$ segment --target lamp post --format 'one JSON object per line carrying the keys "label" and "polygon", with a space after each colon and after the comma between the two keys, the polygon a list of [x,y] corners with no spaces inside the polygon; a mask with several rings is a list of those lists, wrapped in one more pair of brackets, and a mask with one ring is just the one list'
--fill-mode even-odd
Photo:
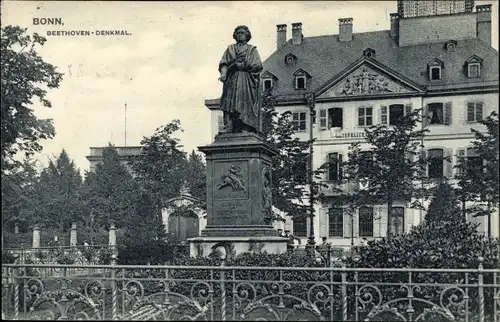
{"label": "lamp post", "polygon": [[309,150],[309,167],[308,172],[309,194],[309,211],[310,225],[308,242],[307,242],[309,246],[315,246],[314,221],[314,200],[313,177],[313,126],[315,115],[315,104],[314,93],[306,93],[305,96],[306,101],[309,108],[309,113],[310,118],[309,127],[309,139],[311,143]]}

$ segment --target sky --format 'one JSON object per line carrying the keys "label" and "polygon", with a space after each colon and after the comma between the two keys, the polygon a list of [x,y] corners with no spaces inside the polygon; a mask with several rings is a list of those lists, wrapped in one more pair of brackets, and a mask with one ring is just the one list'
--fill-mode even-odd
{"label": "sky", "polygon": [[[58,71],[65,74],[59,89],[49,90],[48,97],[54,107],[49,108],[33,105],[37,117],[53,119],[56,132],[55,138],[42,141],[43,150],[37,157],[43,167],[64,148],[82,171],[90,169],[86,157],[89,153],[89,147],[105,146],[110,142],[117,146],[125,145],[125,102],[127,106],[127,146],[139,145],[142,138],[153,134],[155,129],[178,118],[184,131],[178,135],[186,152],[211,142],[209,110],[204,106],[204,100],[219,97],[222,89],[217,68],[224,49],[233,42],[232,33],[237,25],[246,24],[252,32],[251,44],[257,46],[262,59],[266,59],[276,48],[276,24],[288,24],[287,37],[291,38],[291,23],[302,22],[304,37],[338,33],[338,18],[352,17],[354,33],[390,29],[389,14],[397,11],[397,1],[332,1],[248,2],[184,1],[180,2],[60,1],[2,1],[2,25],[17,25],[45,36],[48,41],[37,50],[44,60],[58,67]],[[131,36],[47,36],[47,31],[63,31],[80,30],[126,30]],[[476,5],[492,3],[493,47],[498,50],[498,1],[476,1]],[[33,25],[33,18],[61,18],[65,26]]]}

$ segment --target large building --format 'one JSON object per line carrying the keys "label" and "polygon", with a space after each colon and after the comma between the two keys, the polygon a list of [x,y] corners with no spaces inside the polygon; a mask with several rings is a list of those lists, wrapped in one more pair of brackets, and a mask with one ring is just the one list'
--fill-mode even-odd
{"label": "large building", "polygon": [[[291,111],[298,130],[297,136],[305,140],[309,139],[309,127],[313,125],[313,134],[315,138],[313,167],[317,168],[328,160],[345,160],[350,143],[363,140],[365,127],[375,124],[393,124],[402,115],[413,109],[421,109],[430,119],[425,125],[429,130],[424,143],[424,151],[431,161],[426,173],[429,178],[453,177],[458,154],[473,157],[471,128],[480,130],[485,129],[477,122],[494,111],[498,111],[498,98],[499,80],[498,51],[491,47],[491,5],[477,5],[474,12],[471,1],[428,1],[443,8],[445,2],[454,6],[445,13],[425,10],[409,13],[418,1],[398,1],[399,13],[391,13],[391,30],[355,33],[353,18],[339,18],[339,34],[310,37],[302,37],[302,23],[292,23],[291,39],[287,39],[287,25],[277,25],[277,49],[263,63],[264,69],[261,75],[263,89],[270,89],[277,100],[277,111]],[[356,245],[363,237],[368,239],[386,236],[387,218],[387,205],[381,205],[360,209],[352,221],[342,208],[333,207],[331,201],[315,204],[314,230],[317,243],[325,236],[335,245],[350,245],[352,239]],[[405,232],[422,221],[425,212],[411,209],[401,202],[396,204],[390,225],[391,232],[398,233]],[[205,100],[205,105],[212,110],[212,135],[220,130],[222,119],[218,99]],[[292,232],[303,239],[307,237],[311,223],[306,220],[293,222]],[[334,187],[342,169],[332,166],[323,179],[329,187]],[[500,224],[496,213],[492,223],[492,233],[498,237]],[[315,104],[316,122],[312,125],[309,117],[309,104]],[[486,231],[486,218],[479,217],[471,219],[480,222],[479,231]],[[431,160],[435,157],[449,156],[453,162]],[[324,189],[325,195],[335,198],[334,189]],[[313,99],[308,102],[305,98],[311,94]]]}
{"label": "large building", "polygon": [[[132,171],[131,167],[131,163],[141,152],[141,146],[114,146],[119,156],[120,160],[127,168],[131,173]],[[90,154],[86,157],[89,162],[89,172],[95,172],[97,164],[102,162],[103,158],[103,152],[106,147],[90,147]]]}

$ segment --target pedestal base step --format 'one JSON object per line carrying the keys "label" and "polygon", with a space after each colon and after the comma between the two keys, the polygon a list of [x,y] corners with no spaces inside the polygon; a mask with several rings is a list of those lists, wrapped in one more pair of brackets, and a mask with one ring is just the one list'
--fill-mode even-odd
{"label": "pedestal base step", "polygon": [[245,253],[251,253],[255,254],[265,252],[269,254],[284,254],[287,250],[287,244],[288,238],[276,236],[253,236],[251,237],[199,237],[188,239],[190,246],[190,253],[191,257],[208,257],[213,251],[218,251],[222,257],[235,256]]}

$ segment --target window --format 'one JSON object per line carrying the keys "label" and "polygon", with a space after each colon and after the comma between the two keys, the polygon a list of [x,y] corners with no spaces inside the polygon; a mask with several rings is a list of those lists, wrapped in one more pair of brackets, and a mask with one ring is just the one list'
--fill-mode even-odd
{"label": "window", "polygon": [[273,80],[271,79],[265,79],[263,82],[263,89],[264,91],[268,91],[272,89],[273,85]]}
{"label": "window", "polygon": [[428,152],[429,162],[428,177],[434,179],[438,179],[443,178],[443,150],[441,149],[429,149]]}
{"label": "window", "polygon": [[440,80],[441,78],[441,67],[437,66],[432,66],[434,67],[430,67],[430,79],[433,80]]}
{"label": "window", "polygon": [[340,206],[336,206],[329,208],[329,212],[328,216],[329,220],[329,236],[332,237],[343,237],[343,208]]}
{"label": "window", "polygon": [[328,180],[331,181],[338,182],[342,180],[342,154],[336,153],[330,153],[328,156],[329,167],[328,168]]}
{"label": "window", "polygon": [[431,103],[427,105],[427,117],[424,122],[429,122],[429,124],[442,124],[447,125],[451,124],[452,116],[452,102],[448,102],[444,103]]}
{"label": "window", "polygon": [[290,177],[293,177],[296,182],[301,182],[305,183],[308,177],[308,154],[302,153],[302,155],[301,156],[297,158],[297,162],[294,162],[293,166],[291,167],[290,168]]}
{"label": "window", "polygon": [[223,116],[218,116],[218,124],[217,122],[218,127],[218,131],[219,133],[224,132],[224,123]]}
{"label": "window", "polygon": [[293,220],[293,234],[298,237],[307,237],[307,219],[305,218],[296,218],[294,219]]}
{"label": "window", "polygon": [[373,163],[373,153],[370,151],[360,151],[358,156],[359,156],[360,163],[363,163],[368,165],[368,166]]}
{"label": "window", "polygon": [[297,76],[295,79],[295,88],[298,89],[306,89],[306,77],[304,76]]}
{"label": "window", "polygon": [[392,215],[390,221],[391,236],[395,236],[400,235],[404,233],[404,207],[393,207],[392,210]]}
{"label": "window", "polygon": [[373,235],[373,207],[362,207],[360,208],[359,209],[359,232],[361,237],[372,237]]}
{"label": "window", "polygon": [[296,112],[292,114],[292,122],[297,132],[298,131],[305,131],[306,129],[306,119],[307,113],[305,112]]}
{"label": "window", "polygon": [[359,107],[358,110],[358,126],[371,126],[373,123],[373,108],[371,107]]}
{"label": "window", "polygon": [[483,118],[483,103],[481,102],[471,102],[467,103],[467,122],[477,122],[482,120]]}
{"label": "window", "polygon": [[343,128],[343,112],[342,108],[332,108],[328,109],[322,109],[319,111],[320,115],[320,128],[322,129],[339,128]]}
{"label": "window", "polygon": [[468,148],[466,151],[467,163],[467,167],[468,175],[471,176],[476,176],[483,172],[483,161],[481,157],[477,154],[475,149],[473,148]]}
{"label": "window", "polygon": [[404,105],[400,104],[396,104],[394,105],[390,105],[389,108],[389,125],[396,125],[404,116]]}
{"label": "window", "polygon": [[428,105],[428,114],[429,124],[443,124],[444,120],[443,105],[443,103],[432,103]]}
{"label": "window", "polygon": [[470,63],[472,64],[468,64],[468,77],[471,78],[476,78],[480,77],[480,64],[478,63]]}

